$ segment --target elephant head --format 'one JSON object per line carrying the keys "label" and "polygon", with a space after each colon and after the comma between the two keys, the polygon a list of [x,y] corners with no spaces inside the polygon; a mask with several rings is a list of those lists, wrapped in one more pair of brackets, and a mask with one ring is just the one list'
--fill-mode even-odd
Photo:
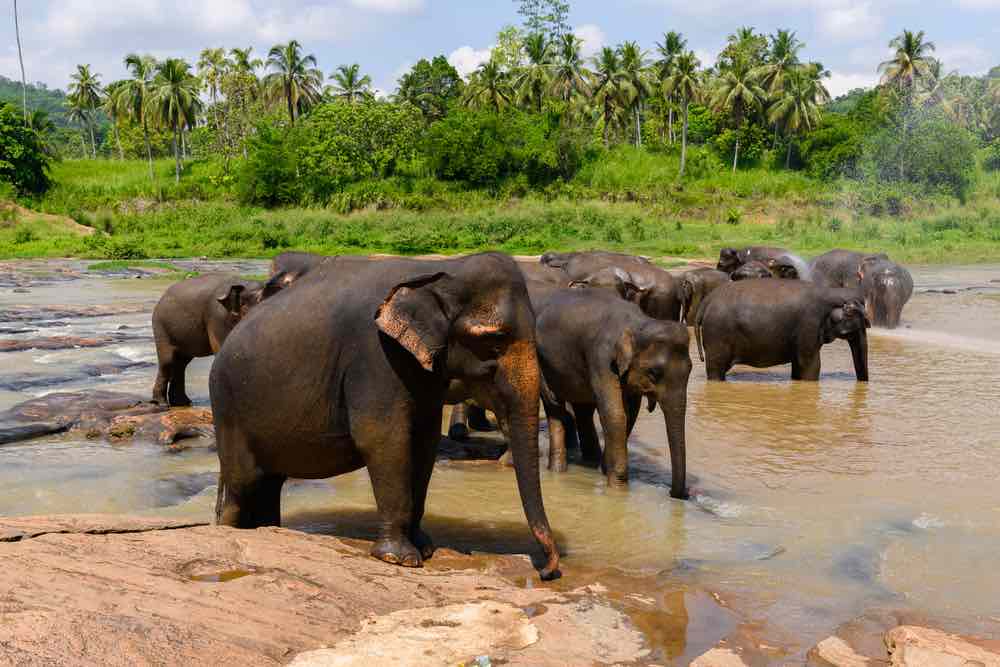
{"label": "elephant head", "polygon": [[867,382],[869,378],[868,367],[868,354],[867,329],[871,327],[871,323],[866,314],[864,301],[860,298],[851,298],[846,300],[834,301],[823,323],[822,330],[822,341],[825,345],[837,339],[845,339],[851,347],[853,361],[857,380],[863,382]]}
{"label": "elephant head", "polygon": [[734,248],[723,248],[720,252],[720,257],[716,268],[721,271],[731,274],[741,267],[745,261],[740,258],[740,252]]}
{"label": "elephant head", "polygon": [[751,261],[740,266],[732,272],[731,277],[732,281],[740,281],[744,280],[769,278],[773,277],[771,270],[765,262],[757,261]]}
{"label": "elephant head", "polygon": [[866,314],[873,323],[892,329],[898,327],[903,307],[912,295],[913,285],[912,277],[906,269],[890,260],[884,255],[873,255],[863,258],[858,271],[858,278],[864,291]]}
{"label": "elephant head", "polygon": [[228,292],[218,294],[216,300],[226,311],[227,324],[234,326],[246,316],[250,309],[280,291],[285,285],[284,274],[280,273],[274,276],[262,285],[258,283],[235,283],[229,286]]}
{"label": "elephant head", "polygon": [[[512,258],[497,254],[484,254],[439,264],[441,270],[414,275],[391,289],[375,314],[376,325],[382,333],[396,341],[413,356],[424,370],[448,376],[460,367],[468,377],[462,379],[490,386],[493,398],[491,403],[499,419],[506,424],[522,505],[533,534],[545,551],[547,562],[541,573],[543,578],[557,577],[559,556],[544,509],[540,486],[538,456],[538,407],[540,392],[540,370],[536,351],[534,317],[523,276]],[[463,359],[451,361],[447,358],[460,350]]]}
{"label": "elephant head", "polygon": [[798,269],[793,262],[784,257],[768,259],[767,266],[772,276],[779,279],[800,280],[800,274]]}
{"label": "elephant head", "polygon": [[613,368],[628,393],[645,397],[651,413],[658,403],[663,411],[670,450],[672,479],[671,495],[676,498],[686,498],[686,455],[685,424],[688,382],[692,366],[689,349],[689,335],[686,326],[673,322],[651,320],[635,330],[626,329],[616,345]]}

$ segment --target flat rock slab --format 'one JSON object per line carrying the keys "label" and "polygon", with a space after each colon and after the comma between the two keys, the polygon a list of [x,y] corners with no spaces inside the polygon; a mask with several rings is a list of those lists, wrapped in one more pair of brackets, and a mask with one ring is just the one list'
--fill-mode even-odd
{"label": "flat rock slab", "polygon": [[[300,664],[388,664],[368,660],[375,654],[393,657],[394,665],[440,664],[439,658],[490,656],[511,665],[554,665],[635,662],[647,655],[641,634],[607,601],[591,593],[566,594],[542,586],[525,558],[470,556],[443,550],[423,569],[415,570],[386,565],[367,556],[370,544],[276,528],[241,530],[210,526],[186,527],[180,522],[130,517],[63,516],[0,520],[0,617],[0,664],[41,665],[143,664],[148,665],[285,665],[301,653]],[[533,588],[519,587],[491,570],[500,567],[534,579]]]}
{"label": "flat rock slab", "polygon": [[933,629],[914,626],[900,626],[890,631],[886,636],[886,645],[889,651],[892,667],[1000,667],[1000,642],[966,638]]}

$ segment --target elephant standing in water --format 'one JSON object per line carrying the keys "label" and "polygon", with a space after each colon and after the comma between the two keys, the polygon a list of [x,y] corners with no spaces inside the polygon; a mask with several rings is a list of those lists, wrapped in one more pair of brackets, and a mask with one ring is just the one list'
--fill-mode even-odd
{"label": "elephant standing in water", "polygon": [[436,457],[452,352],[461,352],[470,368],[464,372],[492,385],[501,419],[508,425],[518,487],[527,520],[546,557],[542,579],[558,577],[559,554],[543,507],[538,466],[538,410],[540,374],[536,351],[534,317],[522,274],[512,259],[499,253],[438,262],[399,260],[372,261],[340,259],[328,261],[255,310],[227,340],[213,366],[210,385],[217,435],[220,472],[216,512],[218,524],[246,528],[280,524],[280,492],[286,477],[314,479],[332,477],[367,467],[379,513],[379,531],[371,555],[390,563],[418,568],[434,552],[432,541],[421,528],[427,491]]}
{"label": "elephant standing in water", "polygon": [[700,355],[705,362],[708,379],[722,381],[734,364],[744,364],[760,368],[792,363],[792,379],[814,381],[820,379],[820,348],[838,338],[847,340],[851,348],[857,381],[868,382],[868,346],[866,329],[871,326],[865,314],[864,302],[859,290],[824,288],[798,281],[764,279],[732,283],[715,291],[700,311],[695,330]]}
{"label": "elephant standing in water", "polygon": [[281,277],[266,284],[244,280],[234,275],[208,274],[180,282],[167,289],[153,310],[152,325],[158,360],[158,371],[152,394],[152,402],[172,406],[187,406],[191,404],[185,390],[185,372],[188,364],[195,358],[215,355],[229,334],[250,309],[280,289]]}
{"label": "elephant standing in water", "polygon": [[746,265],[757,262],[763,265],[770,275],[776,278],[809,281],[811,277],[809,264],[800,257],[783,248],[760,246],[753,246],[742,249],[726,248],[721,250],[717,269],[731,275],[736,280],[761,277],[759,268],[755,267],[750,275],[744,270],[739,277],[734,274]]}
{"label": "elephant standing in water", "polygon": [[681,316],[682,296],[677,282],[670,273],[654,265],[644,258],[624,254],[599,251],[566,253],[548,253],[541,258],[541,264],[561,269],[576,286],[610,289],[617,291],[626,299],[636,303],[644,313],[655,319],[679,321]]}
{"label": "elephant standing in water", "polygon": [[[536,302],[538,347],[544,382],[542,397],[549,423],[550,467],[559,471],[566,468],[566,437],[576,424],[585,461],[596,465],[601,454],[593,419],[595,408],[599,415],[604,437],[604,450],[600,463],[610,485],[623,485],[628,479],[627,440],[634,426],[644,396],[651,412],[658,403],[663,410],[670,449],[672,479],[671,496],[686,499],[686,461],[685,420],[688,382],[692,366],[687,328],[680,323],[651,319],[634,306],[602,290],[559,290]],[[573,406],[573,416],[568,412],[567,405]]]}
{"label": "elephant standing in water", "polygon": [[859,287],[863,290],[867,315],[874,325],[893,329],[899,326],[903,309],[912,296],[914,286],[912,276],[904,267],[893,262],[883,253],[861,253],[838,249],[829,252],[813,260],[812,267],[817,284],[835,287],[855,288]]}
{"label": "elephant standing in water", "polygon": [[693,324],[703,302],[714,290],[723,285],[728,284],[731,280],[730,275],[716,269],[706,268],[701,268],[688,271],[680,275],[680,289],[682,296],[682,322]]}

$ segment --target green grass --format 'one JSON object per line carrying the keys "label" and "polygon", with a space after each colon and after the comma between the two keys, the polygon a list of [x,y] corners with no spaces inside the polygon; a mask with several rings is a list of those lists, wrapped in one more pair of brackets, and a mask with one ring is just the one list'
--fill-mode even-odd
{"label": "green grass", "polygon": [[326,253],[455,253],[495,248],[517,254],[538,254],[547,250],[606,248],[661,257],[714,258],[721,247],[760,244],[779,245],[808,256],[839,247],[886,251],[901,262],[957,263],[1000,261],[1000,173],[977,173],[974,189],[965,201],[875,184],[818,182],[799,173],[764,168],[742,169],[734,175],[718,166],[704,167],[712,158],[693,150],[691,179],[677,181],[678,156],[620,148],[585,166],[573,181],[532,189],[518,179],[492,189],[474,190],[416,175],[353,184],[324,207],[268,210],[238,205],[217,162],[188,162],[179,185],[173,183],[173,161],[156,161],[156,184],[150,183],[145,161],[63,161],[54,166],[55,188],[43,199],[29,203],[34,209],[67,215],[99,232],[84,238],[47,221],[0,221],[0,257],[40,257],[73,256],[116,261],[110,267],[141,266],[148,258],[209,257],[268,257],[291,248]]}
{"label": "green grass", "polygon": [[149,268],[161,269],[177,273],[183,273],[183,270],[172,263],[160,261],[138,260],[112,260],[108,261],[96,262],[88,265],[87,270],[91,272],[101,272],[118,271],[130,269]]}

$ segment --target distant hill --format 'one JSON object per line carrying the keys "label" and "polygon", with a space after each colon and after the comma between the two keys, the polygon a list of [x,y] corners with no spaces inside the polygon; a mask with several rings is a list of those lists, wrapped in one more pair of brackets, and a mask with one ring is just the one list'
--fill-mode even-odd
{"label": "distant hill", "polygon": [[[48,112],[51,120],[59,127],[69,127],[66,117],[64,102],[66,95],[62,90],[50,90],[42,83],[27,85],[27,95],[29,110],[41,109]],[[10,102],[20,108],[22,101],[21,81],[12,80],[0,75],[0,102]]]}

